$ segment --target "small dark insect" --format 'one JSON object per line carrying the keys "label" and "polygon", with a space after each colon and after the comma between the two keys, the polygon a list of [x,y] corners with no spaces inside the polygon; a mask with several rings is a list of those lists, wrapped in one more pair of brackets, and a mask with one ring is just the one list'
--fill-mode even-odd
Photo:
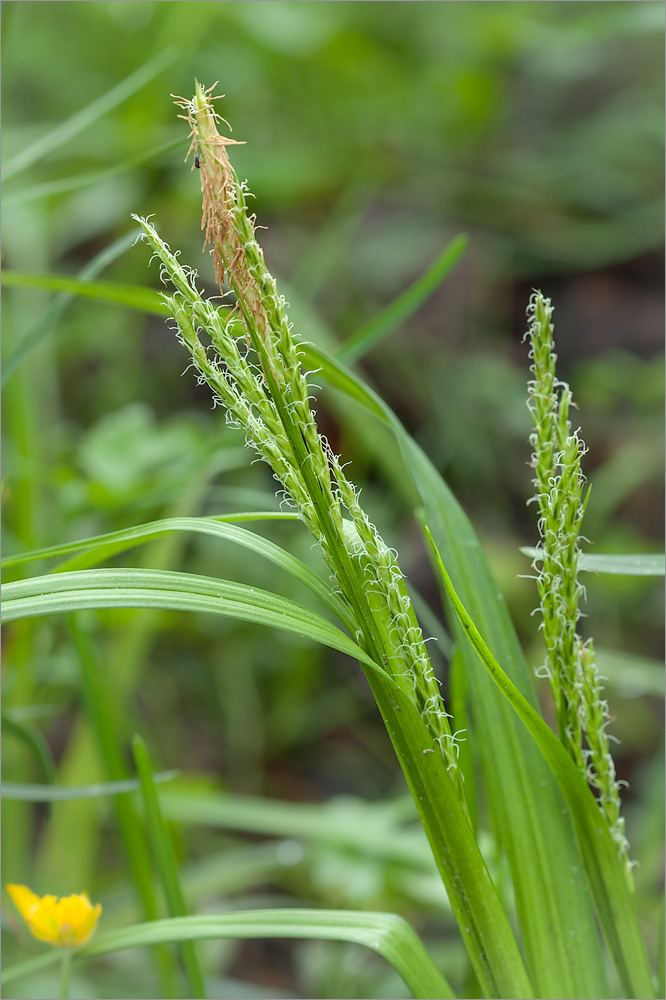
{"label": "small dark insect", "polygon": [[200,169],[200,161],[198,155],[195,155],[194,162],[194,164],[195,168]]}

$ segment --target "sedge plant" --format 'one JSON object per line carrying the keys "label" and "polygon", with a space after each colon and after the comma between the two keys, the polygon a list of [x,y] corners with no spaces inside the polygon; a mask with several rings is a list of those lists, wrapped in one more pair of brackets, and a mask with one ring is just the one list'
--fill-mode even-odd
{"label": "sedge plant", "polygon": [[[285,506],[313,537],[325,568],[324,580],[283,550],[240,525],[209,517],[151,524],[57,548],[57,555],[88,549],[86,565],[167,530],[201,531],[253,549],[309,586],[339,623],[266,591],[228,581],[169,571],[59,567],[59,572],[8,585],[4,613],[7,619],[88,608],[167,608],[227,616],[292,632],[354,656],[365,673],[420,817],[469,958],[470,976],[465,995],[505,998],[570,997],[655,997],[656,989],[636,913],[635,892],[606,727],[607,713],[590,643],[578,636],[580,538],[585,502],[581,440],[570,424],[571,393],[556,381],[550,303],[537,293],[530,307],[532,443],[541,543],[537,556],[540,608],[558,727],[556,735],[540,715],[531,673],[472,527],[436,470],[383,402],[354,373],[292,330],[286,303],[266,265],[250,209],[248,185],[237,177],[228,154],[236,141],[221,133],[211,89],[197,85],[195,97],[177,101],[190,128],[190,153],[201,183],[204,230],[223,297],[221,304],[200,294],[195,270],[182,264],[148,219],[135,216],[167,287],[154,311],[170,316],[198,377],[276,478]],[[459,726],[442,694],[396,553],[376,530],[344,465],[318,429],[312,396],[314,371],[393,430],[419,500],[417,514],[439,579],[456,647],[456,669],[464,672],[469,720]],[[416,997],[456,996],[411,929],[395,915],[337,911],[265,910],[206,917],[185,916],[145,751],[135,741],[137,760],[170,904],[171,917],[100,935],[76,953],[76,959],[117,949],[210,937],[294,936],[352,940],[376,949],[393,963]],[[459,746],[462,737],[475,747],[494,827],[507,860],[516,907],[493,882],[476,834],[475,782]],[[188,951],[192,996],[204,993],[193,953]]]}

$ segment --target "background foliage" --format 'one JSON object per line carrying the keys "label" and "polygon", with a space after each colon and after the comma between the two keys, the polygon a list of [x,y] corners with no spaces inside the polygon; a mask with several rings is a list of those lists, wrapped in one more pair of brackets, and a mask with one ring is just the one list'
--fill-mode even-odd
{"label": "background foliage", "polygon": [[[422,272],[451,237],[464,230],[471,240],[461,264],[424,306],[360,365],[438,466],[474,521],[535,667],[543,657],[531,613],[537,598],[520,546],[533,544],[527,445],[525,306],[533,285],[553,297],[561,366],[578,402],[592,490],[585,529],[597,552],[657,551],[661,544],[662,364],[663,4],[654,2],[502,3],[28,3],[2,3],[4,148],[4,186],[3,267],[72,276],[132,227],[129,212],[154,213],[160,230],[214,293],[211,261],[200,253],[198,182],[183,163],[186,126],[177,120],[168,93],[191,94],[194,76],[227,92],[223,112],[246,145],[235,150],[235,165],[251,182],[268,263],[290,301],[297,333],[322,344],[349,337]],[[284,801],[285,805],[238,801],[225,831],[196,823],[174,791],[169,809],[180,843],[191,906],[213,912],[238,902],[388,908],[404,914],[424,933],[454,980],[465,964],[418,831],[396,825],[413,817],[383,729],[357,669],[344,658],[284,635],[198,616],[119,611],[80,618],[113,685],[121,731],[143,733],[159,769],[179,768],[185,782]],[[12,288],[4,294],[6,357],[27,337],[38,343],[6,380],[3,492],[6,555],[161,517],[275,508],[271,482],[190,377],[181,378],[185,355],[159,319],[79,299],[55,314],[52,293]],[[652,579],[587,577],[588,615],[608,684],[620,776],[628,780],[628,830],[646,903],[645,921],[653,921],[660,873],[660,691],[662,595]],[[41,807],[5,802],[4,879],[52,892],[88,891],[105,903],[105,920],[127,922],[132,906],[112,812],[103,799]],[[85,784],[105,774],[82,710],[77,653],[65,620],[45,618],[6,630],[5,711],[46,739],[62,784]],[[259,942],[215,944],[220,996],[239,996],[236,975],[260,984],[244,995],[400,996],[404,985],[371,957],[347,945]],[[385,433],[327,391],[319,401],[320,424],[364,488],[364,503],[424,598],[437,609],[437,590],[406,504],[394,447]],[[177,568],[272,586],[289,598],[309,600],[285,575],[266,581],[264,565],[227,545],[171,536],[116,559],[117,564]],[[152,975],[138,953],[78,984],[89,996],[128,995]],[[145,82],[105,112],[93,109],[87,127],[45,136],[148,63]],[[6,775],[13,780],[43,781],[35,755],[8,727],[3,741]],[[103,271],[102,279],[147,285],[144,252],[128,249]],[[302,530],[285,522],[265,530],[316,568],[318,560]],[[373,822],[386,838],[349,836]]]}

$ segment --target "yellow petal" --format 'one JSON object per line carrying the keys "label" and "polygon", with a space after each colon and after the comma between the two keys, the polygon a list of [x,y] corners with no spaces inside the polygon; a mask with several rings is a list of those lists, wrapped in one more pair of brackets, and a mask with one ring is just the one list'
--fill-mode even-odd
{"label": "yellow petal", "polygon": [[29,916],[31,907],[39,903],[39,897],[28,888],[26,886],[14,884],[7,884],[6,889],[23,918],[27,920]]}

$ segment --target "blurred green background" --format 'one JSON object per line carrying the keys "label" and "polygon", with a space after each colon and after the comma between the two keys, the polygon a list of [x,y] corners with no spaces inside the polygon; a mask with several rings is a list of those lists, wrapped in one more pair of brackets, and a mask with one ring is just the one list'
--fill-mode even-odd
{"label": "blurred green background", "polygon": [[[473,519],[535,668],[541,660],[531,569],[518,547],[536,543],[531,513],[524,317],[531,287],[554,299],[560,372],[575,392],[592,490],[585,530],[596,552],[658,552],[662,546],[663,360],[663,2],[368,3],[364,2],[10,2],[3,3],[3,267],[72,276],[134,227],[129,213],[154,214],[159,230],[215,295],[211,261],[201,253],[199,180],[184,163],[188,135],[169,94],[191,95],[195,78],[227,95],[219,109],[246,145],[233,148],[234,165],[251,183],[267,261],[290,302],[297,335],[332,347],[353,334],[420,275],[453,236],[467,232],[470,246],[455,270],[423,307],[358,365],[427,451]],[[188,374],[184,352],[161,320],[81,298],[64,304],[48,292],[10,288],[4,294],[5,392],[3,499],[6,555],[170,515],[276,508],[272,481]],[[143,732],[159,765],[232,792],[314,804],[338,796],[350,823],[368,821],[359,800],[391,799],[399,817],[403,785],[378,716],[354,664],[283,635],[192,616],[111,611],[84,621],[117,698],[122,733]],[[639,883],[657,893],[660,865],[662,590],[652,578],[588,577],[585,631],[594,634],[608,688],[620,776],[630,781],[626,812]],[[398,909],[441,942],[441,905],[422,874],[324,842],[233,888],[192,890],[197,907],[235,898]],[[5,707],[15,720],[29,718],[50,745],[63,783],[79,784],[105,776],[82,712],[76,656],[65,621],[42,619],[6,630]],[[26,881],[36,890],[104,892],[126,877],[111,815],[96,804],[66,804],[47,811],[12,802],[5,837],[5,880]],[[388,436],[327,389],[317,403],[322,429],[348,461],[367,508],[423,598],[437,611],[438,600]],[[259,943],[218,948],[218,996],[232,996],[236,974],[265,985],[244,995],[402,996],[400,982],[350,947]],[[308,602],[294,583],[233,548],[173,537],[115,560],[242,579]],[[184,863],[245,848],[238,836],[179,826]],[[129,247],[100,272],[101,279],[158,287],[143,246]],[[4,774],[12,780],[42,780],[32,755],[8,732]],[[265,531],[316,567],[318,558],[298,525],[280,524]],[[109,983],[89,980],[86,995],[104,996]]]}

